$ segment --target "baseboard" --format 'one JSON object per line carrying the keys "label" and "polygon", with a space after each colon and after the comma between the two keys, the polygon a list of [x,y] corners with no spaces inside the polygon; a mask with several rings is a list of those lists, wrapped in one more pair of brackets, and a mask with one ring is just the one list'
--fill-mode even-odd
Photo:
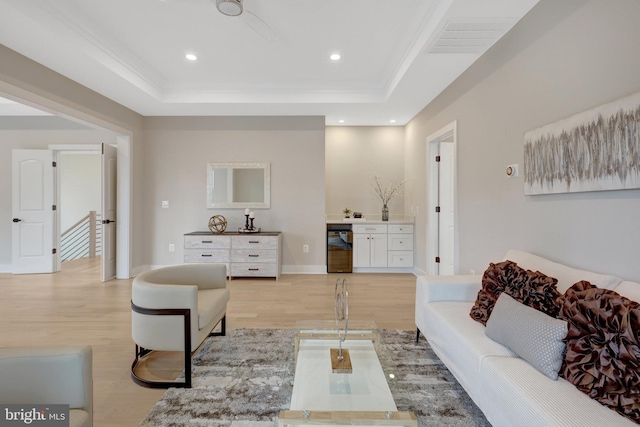
{"label": "baseboard", "polygon": [[10,264],[5,265],[1,264],[0,265],[0,273],[11,273],[12,271],[12,265]]}
{"label": "baseboard", "polygon": [[282,274],[327,274],[327,268],[325,264],[321,265],[282,265]]}

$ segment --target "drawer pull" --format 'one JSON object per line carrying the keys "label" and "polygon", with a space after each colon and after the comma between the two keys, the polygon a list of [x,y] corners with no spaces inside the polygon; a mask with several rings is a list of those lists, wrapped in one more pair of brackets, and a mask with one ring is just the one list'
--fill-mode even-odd
{"label": "drawer pull", "polygon": [[212,254],[203,254],[200,256],[205,257],[212,257]]}
{"label": "drawer pull", "polygon": [[247,243],[256,244],[261,243],[258,241],[250,241]]}
{"label": "drawer pull", "polygon": [[247,270],[252,271],[259,271],[259,268],[250,268]]}
{"label": "drawer pull", "polygon": [[259,257],[259,255],[255,254],[250,254],[247,256],[252,257]]}
{"label": "drawer pull", "polygon": [[201,243],[212,243],[212,241],[210,240],[206,240],[208,241],[201,241]]}

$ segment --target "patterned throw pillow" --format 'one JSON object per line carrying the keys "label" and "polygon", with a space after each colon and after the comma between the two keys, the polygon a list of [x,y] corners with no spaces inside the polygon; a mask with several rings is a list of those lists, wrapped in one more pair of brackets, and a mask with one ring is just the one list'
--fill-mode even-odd
{"label": "patterned throw pillow", "polygon": [[496,264],[491,263],[482,278],[482,288],[479,292],[474,305],[471,310],[470,315],[473,319],[485,325],[498,298],[503,291],[517,301],[536,309],[553,317],[557,317],[562,301],[562,296],[556,288],[557,279],[547,276],[540,272],[534,272],[522,269],[515,262],[507,260]]}
{"label": "patterned throw pillow", "polygon": [[611,290],[598,288],[587,281],[580,281],[566,291],[563,305],[558,318],[566,320],[569,324],[566,354],[561,374],[580,390],[596,400],[635,422],[640,424],[640,304],[626,298]]}
{"label": "patterned throw pillow", "polygon": [[568,329],[567,322],[547,315],[539,311],[518,302],[503,292],[498,299],[487,323],[485,333],[491,339],[508,347],[520,357],[528,362],[539,371],[551,379],[556,380],[563,362],[565,344],[563,340],[566,338]]}

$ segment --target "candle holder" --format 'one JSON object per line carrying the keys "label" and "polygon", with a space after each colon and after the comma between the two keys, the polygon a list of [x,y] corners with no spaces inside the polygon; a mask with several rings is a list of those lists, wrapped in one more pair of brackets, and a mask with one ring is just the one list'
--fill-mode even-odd
{"label": "candle holder", "polygon": [[245,224],[244,228],[239,228],[238,231],[240,233],[257,233],[261,232],[261,228],[255,228],[253,223],[255,218],[250,218],[250,214],[245,214]]}

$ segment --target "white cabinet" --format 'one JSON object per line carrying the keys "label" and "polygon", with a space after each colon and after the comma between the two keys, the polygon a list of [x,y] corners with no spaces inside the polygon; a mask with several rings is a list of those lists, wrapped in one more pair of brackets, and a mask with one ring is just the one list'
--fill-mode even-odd
{"label": "white cabinet", "polygon": [[387,267],[387,243],[388,239],[387,234],[387,224],[382,224],[368,225],[358,224],[353,226],[353,267]]}
{"label": "white cabinet", "polygon": [[192,232],[184,235],[184,263],[224,263],[227,267],[227,274],[230,278],[235,277],[279,277],[281,270],[281,233],[277,232],[253,233],[255,234],[233,233],[214,234],[210,232]]}
{"label": "white cabinet", "polygon": [[353,224],[353,267],[409,268],[413,266],[413,224],[394,223],[390,224]]}
{"label": "white cabinet", "polygon": [[409,224],[393,224],[388,226],[388,267],[413,267],[413,225]]}

